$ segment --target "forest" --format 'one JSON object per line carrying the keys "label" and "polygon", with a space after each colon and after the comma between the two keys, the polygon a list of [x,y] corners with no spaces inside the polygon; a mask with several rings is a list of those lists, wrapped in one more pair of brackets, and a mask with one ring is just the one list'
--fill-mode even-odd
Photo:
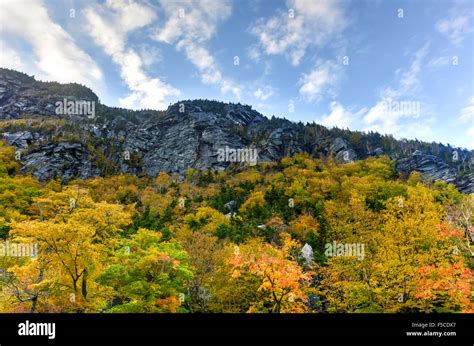
{"label": "forest", "polygon": [[[474,195],[461,194],[449,183],[428,181],[416,171],[405,177],[398,173],[393,162],[386,155],[343,164],[338,163],[332,158],[316,159],[307,154],[286,157],[278,162],[260,163],[254,166],[233,165],[224,171],[198,171],[190,168],[184,176],[162,173],[157,176],[112,175],[82,180],[40,182],[30,175],[21,175],[14,148],[0,141],[0,272],[0,312],[81,313],[350,313],[473,312],[472,287]],[[20,247],[36,249],[26,253],[17,251]]]}

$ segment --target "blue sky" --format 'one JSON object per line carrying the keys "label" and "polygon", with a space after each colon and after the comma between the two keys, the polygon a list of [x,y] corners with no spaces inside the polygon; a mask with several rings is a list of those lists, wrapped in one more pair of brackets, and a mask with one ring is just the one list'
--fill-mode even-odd
{"label": "blue sky", "polygon": [[283,117],[296,121],[315,122],[328,126],[393,134],[397,138],[406,138],[440,142],[474,149],[474,1],[420,0],[401,1],[389,0],[344,0],[340,1],[312,0],[177,0],[132,1],[126,0],[102,1],[78,0],[1,0],[0,5],[0,66],[16,69],[34,75],[37,79],[81,83],[90,86],[105,104],[137,109],[146,108],[164,109],[171,103],[182,99],[205,98],[249,104],[265,115]]}

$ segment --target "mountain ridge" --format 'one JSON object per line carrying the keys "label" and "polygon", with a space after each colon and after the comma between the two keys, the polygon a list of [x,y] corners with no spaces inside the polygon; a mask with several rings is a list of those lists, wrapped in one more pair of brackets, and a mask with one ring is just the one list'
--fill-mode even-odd
{"label": "mountain ridge", "polygon": [[[397,140],[390,136],[335,128],[330,129],[314,123],[296,123],[283,118],[269,118],[261,114],[250,106],[209,100],[183,100],[170,105],[167,110],[130,110],[103,105],[91,89],[76,83],[64,84],[37,81],[32,77],[17,71],[0,68],[0,136],[20,152],[21,173],[31,173],[40,180],[84,178],[120,173],[156,175],[160,172],[183,174],[189,168],[204,170],[225,169],[235,163],[218,160],[218,151],[225,147],[239,149],[254,147],[258,150],[258,162],[278,161],[285,156],[306,152],[315,157],[332,157],[337,161],[343,163],[375,156],[386,155],[396,162],[397,170],[404,175],[416,170],[429,179],[453,183],[461,192],[474,193],[474,151],[433,142],[429,143],[416,140]],[[64,100],[79,102],[94,102],[95,113],[92,117],[83,115],[57,114],[55,104]]]}

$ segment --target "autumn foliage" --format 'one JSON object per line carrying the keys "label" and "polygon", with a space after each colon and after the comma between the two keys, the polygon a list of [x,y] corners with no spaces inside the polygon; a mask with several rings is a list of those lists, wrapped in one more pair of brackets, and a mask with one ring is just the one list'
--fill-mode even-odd
{"label": "autumn foliage", "polygon": [[[0,257],[0,312],[239,312],[284,313],[339,312],[472,312],[472,225],[474,198],[459,193],[453,186],[443,183],[424,183],[416,172],[407,178],[396,176],[393,162],[385,156],[340,165],[331,160],[319,160],[300,154],[275,162],[220,172],[189,170],[183,178],[162,172],[156,177],[140,177],[121,175],[84,180],[40,182],[31,177],[19,175],[13,149],[2,143],[0,147],[0,240],[4,249],[6,243],[35,245],[39,251],[35,257],[4,254]],[[339,251],[327,252],[328,244],[343,244]],[[352,246],[364,251],[356,255],[344,251]],[[312,251],[309,255],[301,253],[305,243]]]}

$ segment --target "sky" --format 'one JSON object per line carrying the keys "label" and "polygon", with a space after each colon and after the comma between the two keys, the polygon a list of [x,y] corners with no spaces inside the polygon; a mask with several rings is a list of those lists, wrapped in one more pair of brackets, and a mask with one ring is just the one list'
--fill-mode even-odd
{"label": "sky", "polygon": [[266,116],[283,117],[293,121],[314,122],[327,126],[391,134],[395,137],[445,143],[474,150],[474,1],[434,0],[114,0],[105,1],[75,0],[0,0],[0,66],[14,69],[33,75],[40,80],[81,83],[92,88],[103,104],[135,109],[166,109],[169,104],[181,100],[201,98],[248,104]]}

